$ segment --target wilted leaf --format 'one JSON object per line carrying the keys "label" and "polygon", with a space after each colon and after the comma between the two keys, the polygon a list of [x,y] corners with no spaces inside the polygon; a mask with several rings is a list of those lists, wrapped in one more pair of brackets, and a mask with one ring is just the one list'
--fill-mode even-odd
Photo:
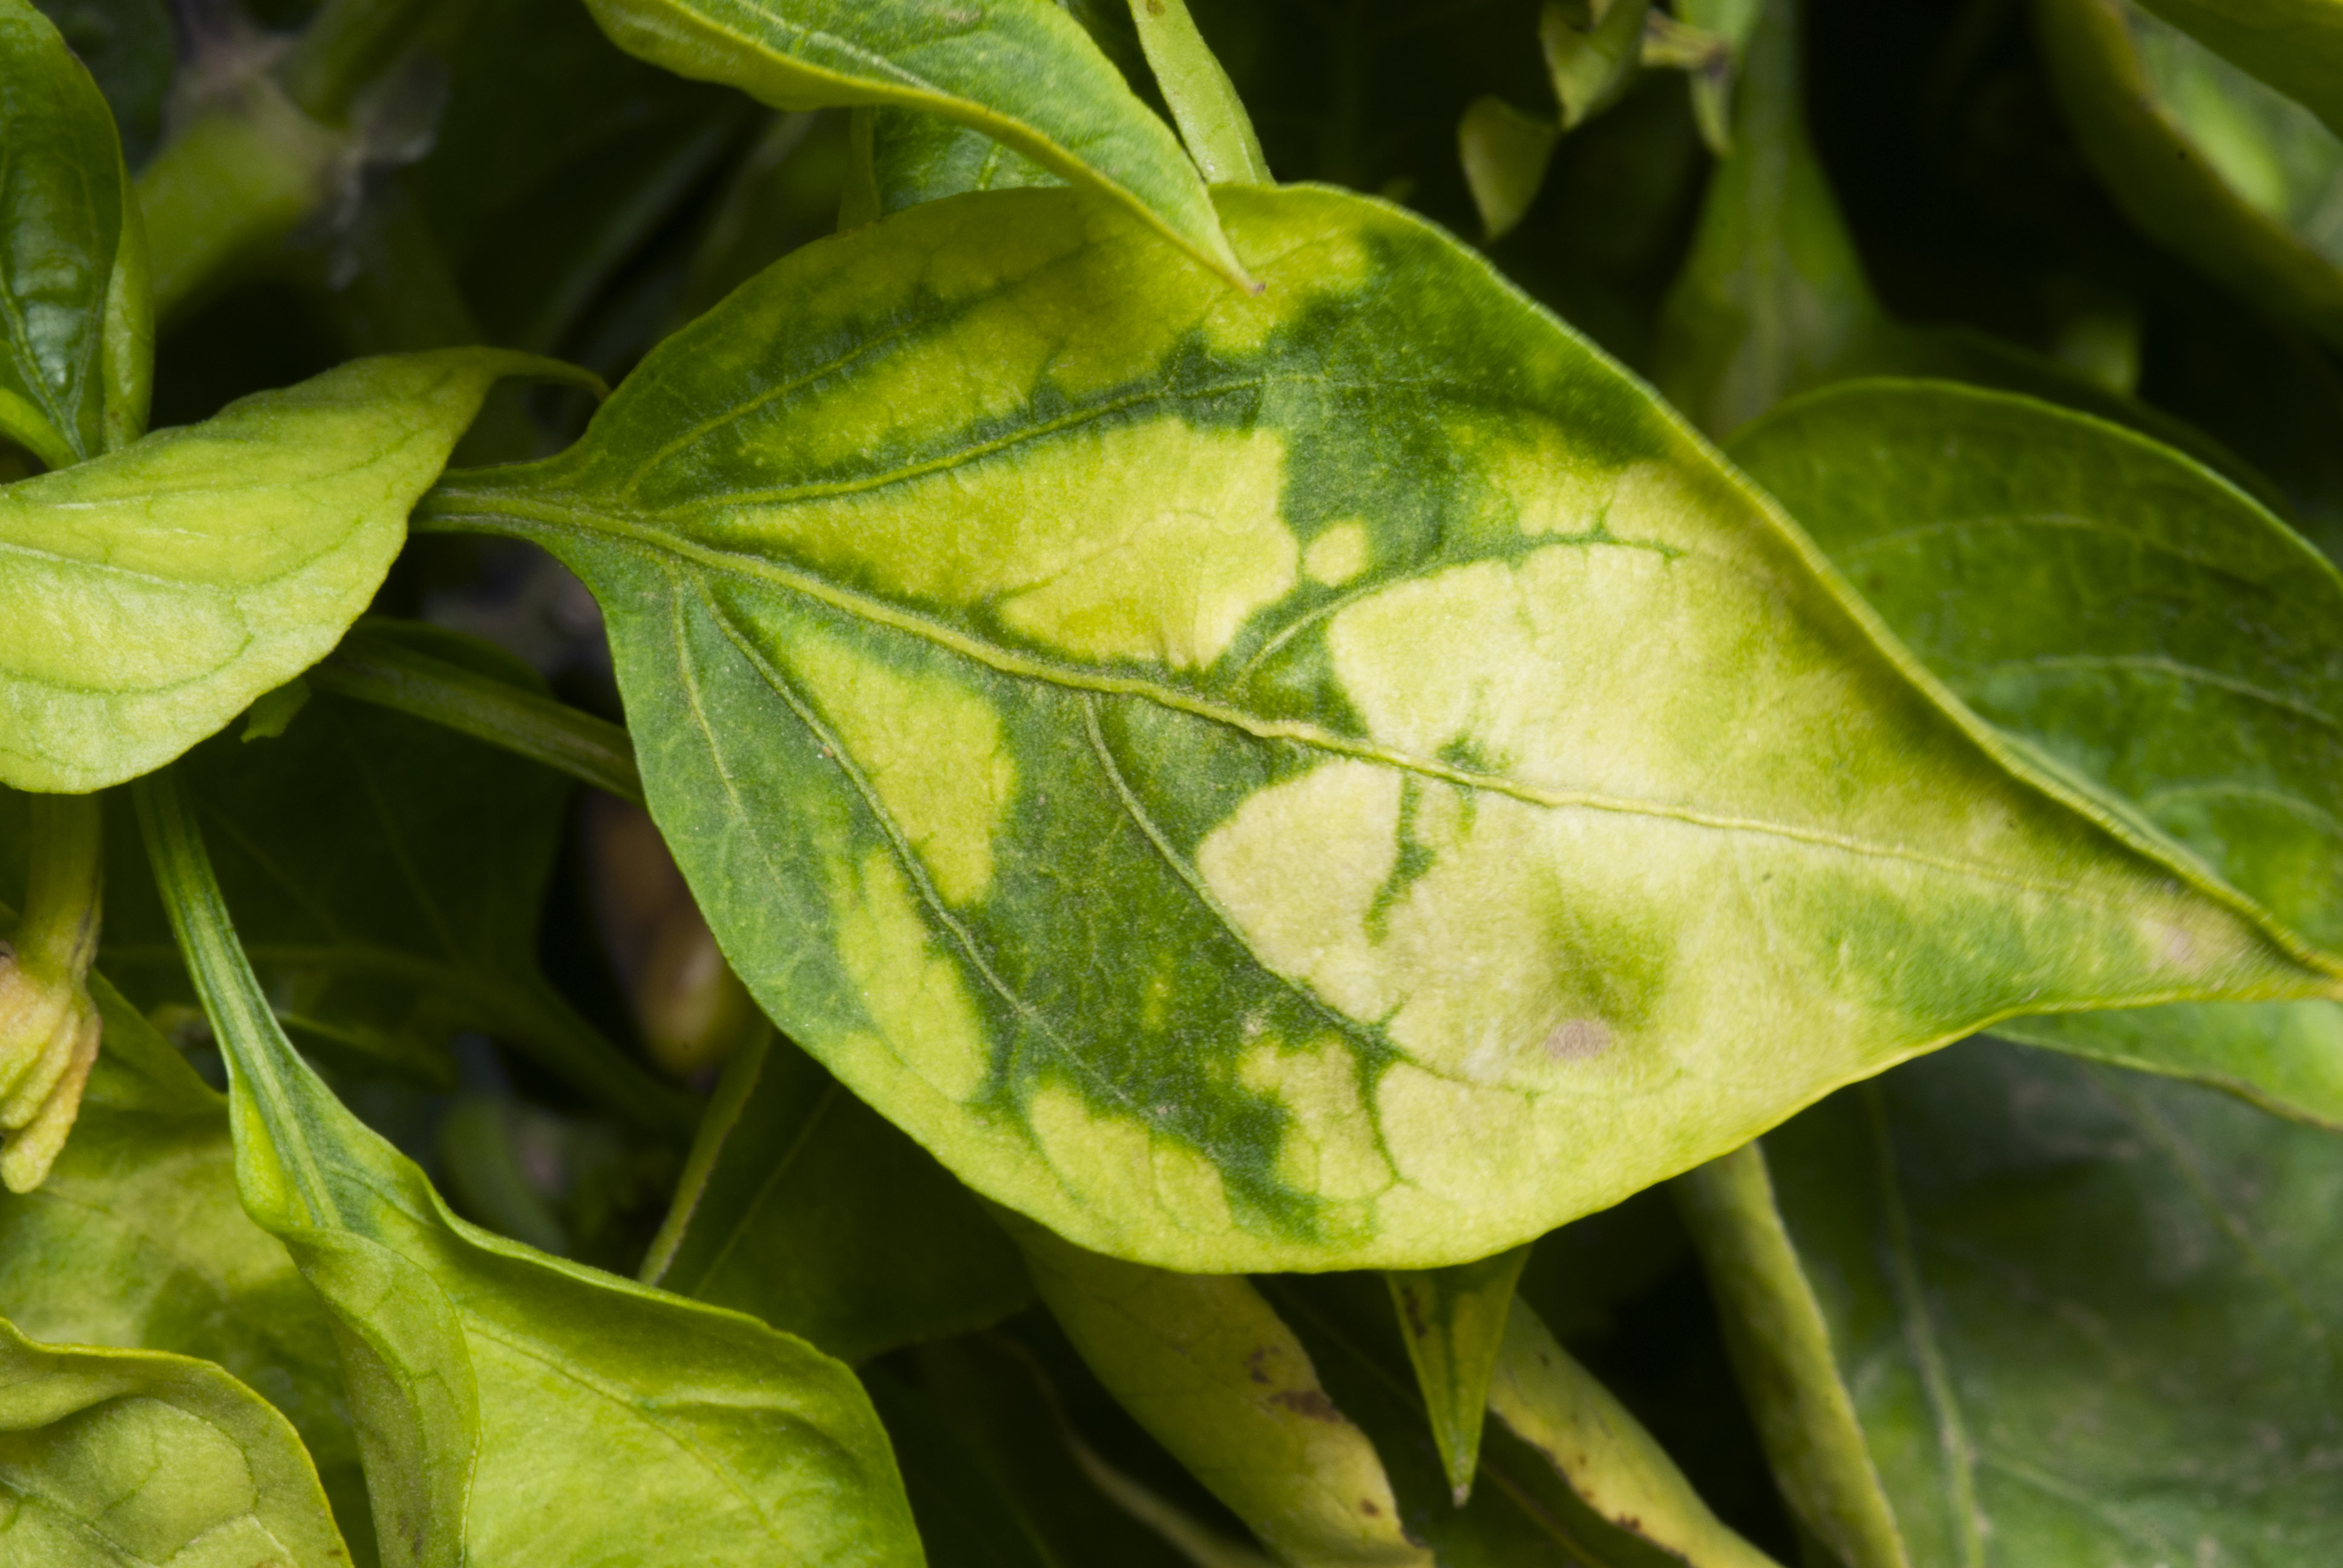
{"label": "wilted leaf", "polygon": [[[2306,107],[2127,0],[2039,0],[2035,12],[2050,76],[2084,152],[2128,216],[2152,236],[2262,307],[2285,311],[2334,344],[2343,344],[2343,140]],[[2326,23],[2307,30],[2308,38],[2343,45],[2343,8],[2322,5]],[[2324,94],[2331,110],[2343,100],[2331,83]]]}
{"label": "wilted leaf", "polygon": [[26,789],[85,793],[140,775],[176,757],[326,653],[368,603],[404,540],[407,510],[436,477],[493,382],[511,375],[577,379],[580,372],[521,355],[468,349],[357,361],[289,389],[248,397],[199,425],[158,432],[117,453],[0,488],[0,778]]}
{"label": "wilted leaf", "polygon": [[[2250,499],[2187,458],[2125,430],[2023,398],[1936,382],[1854,382],[1798,399],[1735,437],[1734,456],[1776,495],[1911,648],[1975,710],[2146,832],[2161,836],[2316,948],[2343,951],[2343,573]],[[2087,1052],[2239,1085],[2329,1121],[2343,1109],[2331,1082],[2343,1070],[2343,1005],[2307,1001],[2174,1009],[2020,1024],[2020,1039],[2097,1040]]]}
{"label": "wilted leaf", "polygon": [[0,2],[0,437],[16,441],[55,469],[129,442],[143,430],[150,377],[152,329],[143,237],[110,112],[96,84],[51,22],[25,0]]}
{"label": "wilted leaf", "polygon": [[544,541],[603,602],[650,805],[730,961],[778,1025],[970,1185],[1093,1247],[1186,1268],[1425,1267],[1490,1254],[1730,1148],[1828,1088],[2013,1012],[2330,988],[2225,908],[2009,769],[1990,731],[1940,701],[1816,568],[1798,534],[1638,386],[1443,236],[1391,209],[1331,191],[1221,188],[1231,232],[1270,285],[1258,299],[1147,257],[1147,235],[1063,191],[929,205],[796,253],[660,348],[561,457],[450,478],[424,508],[429,526],[503,529]]}
{"label": "wilted leaf", "polygon": [[543,1255],[456,1220],[418,1170],[338,1103],[287,1041],[241,953],[186,797],[168,773],[140,782],[137,798],[158,879],[229,1067],[239,1186],[249,1212],[283,1239],[331,1314],[361,1441],[386,1563],[570,1563],[632,1558],[650,1540],[669,1558],[915,1564],[918,1546],[883,1432],[850,1372],[808,1346],[753,1321]]}
{"label": "wilted leaf", "polygon": [[1069,181],[1103,194],[1141,216],[1203,262],[1239,282],[1245,275],[1222,234],[1197,170],[1169,127],[1140,101],[1080,23],[1051,0],[996,0],[986,5],[940,5],[922,0],[588,0],[596,19],[621,47],[689,78],[725,82],[779,109],[880,105],[930,111],[1004,143]]}
{"label": "wilted leaf", "polygon": [[1123,1407],[1282,1559],[1294,1564],[1379,1568],[1433,1568],[1433,1553],[1403,1531],[1393,1490],[1373,1445],[1325,1393],[1305,1349],[1255,1288],[1242,1278],[1176,1274],[1084,1251],[1025,1221],[1013,1221],[1012,1233],[1026,1250],[1037,1290],[1089,1366]]}
{"label": "wilted leaf", "polygon": [[112,1568],[129,1563],[167,1568],[245,1568],[263,1563],[292,1568],[344,1568],[349,1555],[332,1523],[317,1475],[292,1429],[265,1401],[215,1365],[178,1355],[129,1350],[44,1346],[0,1322],[0,1541],[12,1563],[51,1568]]}
{"label": "wilted leaf", "polygon": [[816,1062],[768,1031],[739,1052],[709,1109],[668,1226],[644,1278],[666,1289],[753,1314],[852,1363],[906,1343],[986,1326],[1029,1302],[1031,1292],[1021,1258],[970,1193],[910,1140],[851,1095]]}

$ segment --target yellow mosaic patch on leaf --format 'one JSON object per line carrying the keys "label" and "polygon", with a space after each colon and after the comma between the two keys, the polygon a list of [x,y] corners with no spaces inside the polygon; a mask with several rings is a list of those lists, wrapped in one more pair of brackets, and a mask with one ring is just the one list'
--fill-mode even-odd
{"label": "yellow mosaic patch on leaf", "polygon": [[992,1060],[981,1020],[965,990],[959,967],[937,950],[902,870],[888,852],[877,849],[865,856],[850,879],[836,889],[833,899],[837,953],[887,1048],[936,1091],[952,1101],[968,1101],[982,1086]]}
{"label": "yellow mosaic patch on leaf", "polygon": [[1014,795],[1017,769],[1004,745],[998,713],[980,693],[944,676],[908,673],[861,653],[840,639],[807,632],[783,648],[784,657],[929,872],[940,897],[958,907],[981,899],[993,875],[993,840]]}
{"label": "yellow mosaic patch on leaf", "polygon": [[1353,519],[1330,526],[1312,539],[1303,555],[1304,572],[1312,580],[1329,587],[1339,586],[1358,575],[1369,564],[1372,550],[1365,524]]}
{"label": "yellow mosaic patch on leaf", "polygon": [[1293,1118],[1277,1154],[1279,1178],[1297,1190],[1313,1191],[1338,1204],[1373,1198],[1392,1185],[1395,1174],[1373,1141],[1372,1121],[1362,1098],[1359,1060],[1344,1041],[1328,1037],[1305,1049],[1289,1051],[1272,1040],[1259,1043],[1240,1067],[1239,1079],[1247,1088],[1273,1096]]}

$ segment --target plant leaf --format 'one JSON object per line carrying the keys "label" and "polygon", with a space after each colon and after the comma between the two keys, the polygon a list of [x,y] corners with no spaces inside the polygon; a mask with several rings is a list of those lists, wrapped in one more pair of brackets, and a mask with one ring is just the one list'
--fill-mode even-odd
{"label": "plant leaf", "polygon": [[1548,0],[1541,12],[1539,37],[1550,79],[1561,109],[1560,127],[1566,133],[1614,104],[1638,73],[1650,0],[1576,0],[1575,6],[1562,0]]}
{"label": "plant leaf", "polygon": [[1674,1194],[1702,1259],[1732,1362],[1782,1494],[1796,1518],[1845,1568],[1909,1568],[1909,1558],[1853,1402],[1833,1361],[1830,1329],[1778,1214],[1763,1151],[1755,1142],[1674,1180]]}
{"label": "plant leaf", "polygon": [[1507,1319],[1503,1347],[1490,1387],[1490,1411],[1545,1460],[1591,1512],[1614,1528],[1639,1538],[1693,1568],[1775,1568],[1773,1561],[1716,1519],[1657,1443],[1608,1391],[1563,1350],[1527,1304],[1517,1301]]}
{"label": "plant leaf", "polygon": [[2187,1562],[2208,1540],[2265,1563],[2318,1562],[2333,1533],[2332,1413],[2342,1392],[2335,1360],[2338,1257],[2328,1239],[2343,1151],[2331,1133],[2288,1124],[2220,1093],[1979,1040],[1832,1099],[1765,1140],[1780,1215],[1828,1328],[1833,1356],[1916,1563]]}
{"label": "plant leaf", "polygon": [[185,794],[166,773],[140,782],[136,795],[161,888],[229,1066],[239,1188],[253,1216],[282,1238],[334,1319],[387,1563],[566,1563],[629,1555],[654,1539],[669,1558],[916,1564],[920,1551],[883,1432],[850,1372],[804,1344],[752,1321],[542,1255],[456,1220],[418,1170],[343,1108],[289,1046],[244,960]]}
{"label": "plant leaf", "polygon": [[1528,116],[1499,97],[1484,95],[1469,104],[1459,124],[1459,152],[1463,172],[1487,238],[1493,241],[1518,226],[1537,196],[1561,133],[1552,122]]}
{"label": "plant leaf", "polygon": [[1992,1027],[1994,1035],[2132,1069],[2186,1078],[2227,1089],[2273,1112],[2343,1131],[2343,1004],[2320,1000],[2265,1003],[2174,1003],[2161,1007],[2006,1020]]}
{"label": "plant leaf", "polygon": [[985,1327],[1030,1302],[1032,1292],[1019,1254],[969,1193],[914,1142],[856,1099],[810,1058],[769,1031],[739,1050],[706,1118],[647,1282],[757,1316],[851,1363],[903,1344]]}
{"label": "plant leaf", "polygon": [[[2343,235],[2328,216],[2343,188],[2343,139],[2307,108],[2127,0],[2041,0],[2035,9],[2044,61],[2083,151],[2126,213],[2149,235],[2256,304],[2293,316],[2332,345],[2343,344]],[[2343,39],[2343,27],[2331,21],[2308,35]],[[2343,102],[2331,85],[2326,91],[2330,107]]]}
{"label": "plant leaf", "polygon": [[1208,184],[1274,184],[1249,116],[1229,75],[1201,35],[1183,0],[1140,0],[1130,7],[1138,39],[1186,146]]}
{"label": "plant leaf", "polygon": [[1081,24],[1051,0],[996,0],[989,5],[952,8],[910,0],[588,0],[597,21],[620,47],[686,77],[728,83],[778,109],[877,105],[929,110],[1003,143],[1068,181],[1102,194],[1139,216],[1213,269],[1239,284],[1248,280],[1222,231],[1198,171],[1170,129],[1136,96]]}
{"label": "plant leaf", "polygon": [[12,1562],[57,1568],[109,1568],[124,1563],[170,1564],[172,1568],[243,1568],[259,1562],[292,1568],[338,1568],[349,1560],[308,1460],[292,1429],[268,1403],[215,1365],[183,1356],[130,1350],[44,1346],[0,1321],[0,1534]]}
{"label": "plant leaf", "polygon": [[1327,1396],[1301,1342],[1251,1282],[1237,1277],[1182,1275],[1085,1252],[1027,1221],[1011,1220],[1011,1233],[1025,1250],[1036,1288],[1088,1365],[1124,1408],[1283,1560],[1299,1564],[1433,1565],[1432,1553],[1405,1535],[1390,1483],[1373,1446]]}
{"label": "plant leaf", "polygon": [[[2319,949],[2343,949],[2343,663],[2332,630],[2343,621],[2343,572],[2248,498],[2186,457],[2125,430],[2029,400],[1940,382],[1852,382],[1797,399],[1735,437],[1733,455],[1775,494],[1906,641],[1972,709],[2148,832],[2161,835]],[[2307,1090],[2306,1112],[2331,1119],[2338,1107],[2329,1082],[2343,1067],[2343,1007],[2329,1000],[2219,1010],[2193,1006],[2125,1014],[2122,1023],[2046,1022],[2031,1038],[2101,1040],[2093,1053],[2247,1085],[2280,1103]],[[2319,1054],[2303,1057],[2251,1038],[2260,1027]]]}
{"label": "plant leaf", "polygon": [[25,0],[0,0],[0,146],[8,149],[0,169],[0,437],[15,439],[55,469],[127,443],[143,430],[151,364],[152,331],[143,238],[111,113],[96,84],[49,20]]}
{"label": "plant leaf", "polygon": [[[454,1087],[446,1040],[474,1030],[511,1042],[614,1111],[682,1143],[698,1115],[690,1098],[655,1079],[579,1014],[545,979],[537,957],[538,930],[570,790],[559,774],[447,728],[322,690],[279,739],[252,745],[226,733],[194,752],[182,774],[219,852],[216,861],[280,1020],[331,1055],[445,1089]],[[118,823],[104,962],[148,1006],[196,1000],[159,900],[124,821]],[[417,623],[375,623],[363,648],[393,647],[477,683],[549,706],[542,682],[511,657],[468,638]]]}
{"label": "plant leaf", "polygon": [[0,781],[25,789],[85,793],[143,774],[176,757],[325,654],[368,603],[405,538],[406,511],[436,477],[492,383],[508,374],[574,380],[583,373],[515,353],[466,349],[356,361],[290,389],[246,397],[203,424],[156,433],[119,452],[0,489]]}
{"label": "plant leaf", "polygon": [[883,106],[867,111],[879,216],[890,215],[922,202],[972,191],[1055,186],[1065,182],[1021,154],[983,134],[927,111]]}
{"label": "plant leaf", "polygon": [[2294,99],[2309,106],[2338,132],[2343,132],[2343,14],[2328,0],[2147,0],[2146,8]]}
{"label": "plant leaf", "polygon": [[1489,1386],[1504,1339],[1507,1312],[1531,1248],[1525,1245],[1479,1261],[1433,1271],[1390,1271],[1385,1275],[1455,1503],[1461,1506],[1470,1494],[1477,1464]]}
{"label": "plant leaf", "polygon": [[226,1104],[102,977],[93,973],[90,988],[105,1019],[105,1046],[88,1080],[75,1129],[41,1190],[0,1198],[0,1315],[43,1342],[163,1352],[214,1362],[269,1399],[297,1430],[346,1533],[363,1545],[373,1540],[364,1481],[327,1320],[282,1244],[245,1215],[235,1185]]}
{"label": "plant leaf", "polygon": [[449,479],[420,516],[540,539],[583,577],[604,606],[650,805],[728,958],[776,1024],[972,1186],[1088,1245],[1185,1269],[1427,1267],[1490,1254],[1729,1148],[1829,1088],[2015,1010],[2325,992],[2333,982],[2008,768],[1989,731],[1935,696],[1786,523],[1634,383],[1444,236],[1394,210],[1328,190],[1220,189],[1232,232],[1271,284],[1258,300],[1147,262],[1148,236],[1060,191],[928,205],[798,252],[661,347],[561,457]]}

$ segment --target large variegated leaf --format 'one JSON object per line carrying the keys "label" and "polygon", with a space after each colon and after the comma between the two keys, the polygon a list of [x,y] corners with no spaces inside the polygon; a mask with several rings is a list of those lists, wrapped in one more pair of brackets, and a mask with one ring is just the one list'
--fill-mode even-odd
{"label": "large variegated leaf", "polygon": [[[2147,831],[2164,837],[2324,952],[2343,952],[2343,573],[2252,500],[2182,455],[2097,420],[2023,398],[1944,383],[1882,381],[1848,383],[1795,400],[1734,439],[1733,455],[1778,497],[1919,657],[1975,709]],[[2288,1003],[2193,1005],[2022,1021],[2020,1038],[2241,1088],[2266,1101],[2328,1122],[2343,1112],[2343,1003],[2309,999]]]}
{"label": "large variegated leaf", "polygon": [[605,607],[649,803],[734,966],[779,1023],[970,1183],[1092,1247],[1192,1269],[1435,1265],[1490,1254],[1731,1147],[1829,1088],[2013,1012],[2324,990],[2333,978],[2057,785],[2026,776],[1827,577],[1800,534],[1644,389],[1441,234],[1390,208],[1328,190],[1222,190],[1223,222],[1267,294],[1239,296],[1096,203],[1037,189],[920,206],[788,258],[654,354],[561,457],[451,478],[425,504],[427,526],[502,529],[542,540],[582,574]]}
{"label": "large variegated leaf", "polygon": [[1069,181],[1104,194],[1231,278],[1243,279],[1195,166],[1168,126],[1147,107],[1076,19],[1051,0],[996,0],[963,6],[939,5],[930,0],[588,0],[596,19],[620,47],[687,77],[728,83],[779,109],[880,105],[930,111],[984,134]]}

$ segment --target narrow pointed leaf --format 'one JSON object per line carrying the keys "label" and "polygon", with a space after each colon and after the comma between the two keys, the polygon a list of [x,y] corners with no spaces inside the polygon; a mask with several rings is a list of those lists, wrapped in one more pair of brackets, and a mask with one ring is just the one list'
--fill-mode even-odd
{"label": "narrow pointed leaf", "polygon": [[1182,1275],[1089,1253],[1025,1221],[1012,1221],[1011,1232],[1025,1250],[1038,1291],[1093,1372],[1131,1414],[1287,1563],[1372,1568],[1433,1568],[1431,1551],[1405,1535],[1389,1479],[1373,1444],[1324,1392],[1307,1352],[1253,1285],[1239,1277]]}
{"label": "narrow pointed leaf", "polygon": [[[141,782],[136,798],[165,897],[229,1066],[239,1185],[253,1217],[282,1238],[333,1317],[387,1563],[566,1563],[630,1557],[654,1539],[669,1558],[917,1564],[920,1553],[882,1430],[850,1372],[809,1347],[752,1321],[546,1256],[455,1219],[420,1171],[338,1103],[287,1041],[241,953],[184,792],[167,773]],[[545,1478],[558,1477],[560,1507],[550,1507]]]}
{"label": "narrow pointed leaf", "polygon": [[1830,1329],[1776,1209],[1763,1151],[1754,1142],[1675,1180],[1674,1197],[1699,1251],[1735,1369],[1783,1496],[1802,1525],[1846,1568],[1910,1568],[1910,1560],[1854,1404],[1834,1362]]}
{"label": "narrow pointed leaf", "polygon": [[[2128,0],[2036,0],[2036,21],[2053,84],[2087,157],[2128,216],[2150,236],[2260,307],[2290,315],[2332,345],[2343,344],[2343,231],[2334,217],[2343,188],[2343,138],[2307,108]],[[2343,21],[2318,31],[2343,38]],[[2330,85],[2329,106],[2343,103]],[[2343,18],[2343,6],[2321,7]]]}
{"label": "narrow pointed leaf", "polygon": [[1490,1411],[1547,1461],[1587,1507],[1604,1522],[1693,1568],[1775,1568],[1775,1562],[1716,1519],[1658,1443],[1603,1385],[1569,1356],[1526,1304],[1517,1302],[1507,1321],[1503,1344],[1490,1390]]}
{"label": "narrow pointed leaf", "polygon": [[0,0],[0,437],[15,440],[55,469],[126,443],[143,429],[152,345],[143,240],[110,110],[94,81],[47,17],[25,0]]}
{"label": "narrow pointed leaf", "polygon": [[11,1563],[51,1568],[113,1568],[128,1563],[170,1568],[246,1568],[259,1563],[291,1568],[344,1568],[349,1560],[309,1461],[292,1428],[267,1402],[214,1364],[153,1352],[37,1344],[0,1321],[0,1546]]}
{"label": "narrow pointed leaf", "polygon": [[1201,35],[1184,0],[1134,0],[1131,11],[1141,45],[1187,147],[1208,184],[1273,184],[1252,121],[1229,75]]}
{"label": "narrow pointed leaf", "polygon": [[[2178,453],[2089,417],[2006,395],[1929,382],[1852,382],[1795,400],[1735,439],[1734,456],[1778,497],[1912,648],[1974,709],[2103,800],[2241,891],[2310,945],[2343,951],[2343,656],[2333,632],[2343,620],[2343,572],[2246,496]],[[2233,1012],[2191,1006],[2126,1014],[2122,1025],[2050,1020],[2033,1032],[2045,1042],[2090,1036],[2143,1065],[2251,1085],[2274,1101],[2306,1093],[2305,1114],[2333,1119],[2338,1004],[2307,1000]],[[2161,1041],[2122,1048],[2114,1030]]]}
{"label": "narrow pointed leaf", "polygon": [[105,1046],[89,1078],[75,1132],[39,1191],[0,1198],[0,1315],[42,1342],[162,1352],[216,1363],[270,1400],[297,1428],[346,1533],[370,1542],[366,1492],[327,1322],[282,1244],[244,1213],[236,1189],[226,1104],[109,984],[94,974],[92,989],[106,1020]]}
{"label": "narrow pointed leaf", "polygon": [[1138,98],[1081,24],[1051,0],[1006,0],[959,8],[900,0],[588,0],[597,20],[621,48],[689,78],[725,82],[779,109],[881,106],[931,111],[1012,147],[1052,173],[1116,201],[1231,280],[1246,281],[1194,166],[1170,128]]}
{"label": "narrow pointed leaf", "polygon": [[971,1186],[1095,1248],[1191,1269],[1428,1267],[1491,1254],[1730,1148],[1834,1085],[2019,1010],[2316,993],[2332,985],[2218,900],[2063,802],[1881,637],[1787,522],[1634,383],[1444,236],[1393,209],[1332,191],[1221,188],[1231,230],[1271,285],[1258,299],[1144,260],[1151,240],[1062,191],[929,205],[796,253],[660,347],[561,457],[450,478],[423,515],[540,539],[581,574],[604,605],[650,805],[728,958],[779,1026]]}
{"label": "narrow pointed leaf", "polygon": [[470,349],[356,361],[293,388],[246,397],[203,424],[160,432],[102,458],[0,488],[0,782],[37,790],[85,793],[142,774],[176,757],[325,654],[367,604],[404,539],[407,510],[437,476],[493,382],[510,374],[575,379],[580,373],[523,355]]}
{"label": "narrow pointed leaf", "polygon": [[2343,1181],[2343,1144],[2328,1132],[2280,1121],[2225,1094],[1979,1040],[1835,1098],[1764,1141],[1781,1218],[1828,1327],[1833,1355],[1916,1563],[2019,1564],[2217,1561],[2274,1565],[2321,1562],[2334,1541],[2333,1417],[2343,1391],[2333,1350],[2342,1294],[2330,1221]]}
{"label": "narrow pointed leaf", "polygon": [[1650,0],[1548,0],[1540,15],[1540,41],[1551,82],[1562,109],[1561,127],[1567,132],[1614,105],[1634,79],[1639,67]]}
{"label": "narrow pointed leaf", "polygon": [[1490,1381],[1504,1342],[1506,1316],[1531,1248],[1523,1246],[1485,1260],[1433,1271],[1390,1271],[1386,1279],[1453,1496],[1460,1505],[1469,1497],[1477,1464]]}
{"label": "narrow pointed leaf", "polygon": [[1031,1292],[1021,1258],[973,1197],[910,1139],[857,1100],[809,1057],[766,1031],[764,1038],[742,1048],[702,1126],[658,1268],[645,1278],[669,1290],[752,1314],[851,1363],[903,1344],[985,1327],[1030,1302]]}
{"label": "narrow pointed leaf", "polygon": [[[216,862],[280,1020],[332,1060],[446,1090],[455,1087],[447,1040],[474,1030],[510,1042],[606,1107],[679,1144],[689,1137],[699,1108],[595,1028],[548,981],[538,959],[539,927],[571,792],[559,773],[445,726],[321,691],[277,739],[256,743],[231,730],[195,750],[182,774],[218,850]],[[127,819],[119,819],[104,961],[145,1006],[196,1001],[165,909],[144,869]],[[365,647],[396,647],[476,692],[502,691],[528,713],[555,708],[541,680],[508,653],[426,625],[377,623]]]}

